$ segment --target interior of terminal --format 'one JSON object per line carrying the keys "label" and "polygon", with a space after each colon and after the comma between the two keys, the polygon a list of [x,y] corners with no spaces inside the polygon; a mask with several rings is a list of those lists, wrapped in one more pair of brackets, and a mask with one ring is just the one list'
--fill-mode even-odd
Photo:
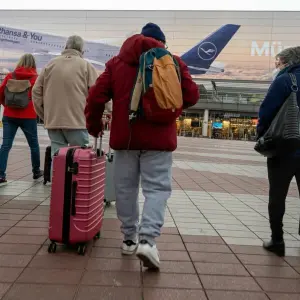
{"label": "interior of terminal", "polygon": [[[177,133],[179,136],[194,137],[206,137],[218,139],[248,140],[254,140],[256,132],[257,118],[256,114],[246,114],[227,112],[212,111],[208,112],[203,111],[201,112],[185,112],[177,121]],[[205,121],[205,112],[208,116]]]}

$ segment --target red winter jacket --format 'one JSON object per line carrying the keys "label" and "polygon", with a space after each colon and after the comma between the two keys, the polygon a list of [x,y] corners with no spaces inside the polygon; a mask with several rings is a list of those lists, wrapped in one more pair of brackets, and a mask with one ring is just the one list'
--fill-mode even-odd
{"label": "red winter jacket", "polygon": [[[28,106],[24,109],[15,109],[7,107],[4,106],[5,100],[4,93],[6,84],[9,79],[12,79],[12,73],[9,73],[4,79],[0,87],[0,102],[4,107],[4,111],[3,116],[14,118],[34,119],[38,118],[37,117],[32,101],[30,101]],[[15,69],[16,79],[22,80],[23,79],[29,79],[30,83],[31,83],[31,87],[29,91],[29,97],[31,97],[32,89],[34,85],[37,78],[37,73],[35,69],[29,68],[19,67]]]}
{"label": "red winter jacket", "polygon": [[[140,119],[136,120],[130,127],[129,122],[129,109],[131,93],[136,79],[140,55],[144,52],[156,47],[165,47],[162,43],[154,39],[138,34],[127,39],[122,46],[118,55],[107,62],[105,71],[99,76],[94,86],[90,88],[85,112],[87,127],[90,134],[96,136],[101,130],[101,121],[105,103],[112,99],[113,103],[110,142],[111,148],[115,150],[145,150],[168,151],[174,151],[177,146],[177,142],[176,121],[170,124],[159,125]],[[184,107],[185,108],[195,105],[199,98],[199,94],[198,87],[193,81],[186,66],[179,57],[175,57],[180,65],[181,72]]]}

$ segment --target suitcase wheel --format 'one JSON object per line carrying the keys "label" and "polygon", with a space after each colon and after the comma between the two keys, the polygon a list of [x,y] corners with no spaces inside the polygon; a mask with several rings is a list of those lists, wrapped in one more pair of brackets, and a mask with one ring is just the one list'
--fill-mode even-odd
{"label": "suitcase wheel", "polygon": [[48,248],[48,253],[55,253],[56,251],[57,246],[55,242],[51,242],[51,243]]}
{"label": "suitcase wheel", "polygon": [[94,238],[95,240],[100,239],[101,233],[99,231],[95,236]]}
{"label": "suitcase wheel", "polygon": [[78,245],[78,247],[77,251],[79,255],[85,255],[86,249],[86,245],[84,244],[80,244],[82,245]]}
{"label": "suitcase wheel", "polygon": [[106,199],[104,200],[105,204],[106,207],[110,207],[111,206],[111,202],[110,201],[106,201]]}

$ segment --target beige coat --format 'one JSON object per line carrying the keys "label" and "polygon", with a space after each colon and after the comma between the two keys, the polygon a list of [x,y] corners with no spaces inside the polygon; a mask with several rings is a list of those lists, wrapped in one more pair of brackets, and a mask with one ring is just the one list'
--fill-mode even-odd
{"label": "beige coat", "polygon": [[81,53],[75,50],[68,49],[63,51],[61,56],[53,59],[48,64],[42,71],[33,87],[32,94],[33,104],[38,115],[44,122],[45,129],[86,129],[86,124],[84,112],[89,88],[94,84],[98,76],[96,70],[91,64],[84,60]]}

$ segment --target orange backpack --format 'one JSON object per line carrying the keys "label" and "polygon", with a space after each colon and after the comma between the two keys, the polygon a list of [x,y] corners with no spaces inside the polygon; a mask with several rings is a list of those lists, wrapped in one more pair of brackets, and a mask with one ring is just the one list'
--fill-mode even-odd
{"label": "orange backpack", "polygon": [[182,113],[183,101],[181,82],[180,69],[178,63],[171,53],[165,49],[161,48],[153,48],[141,55],[137,77],[132,93],[131,99],[129,120],[131,122],[140,117],[152,122],[161,124],[174,122]]}

